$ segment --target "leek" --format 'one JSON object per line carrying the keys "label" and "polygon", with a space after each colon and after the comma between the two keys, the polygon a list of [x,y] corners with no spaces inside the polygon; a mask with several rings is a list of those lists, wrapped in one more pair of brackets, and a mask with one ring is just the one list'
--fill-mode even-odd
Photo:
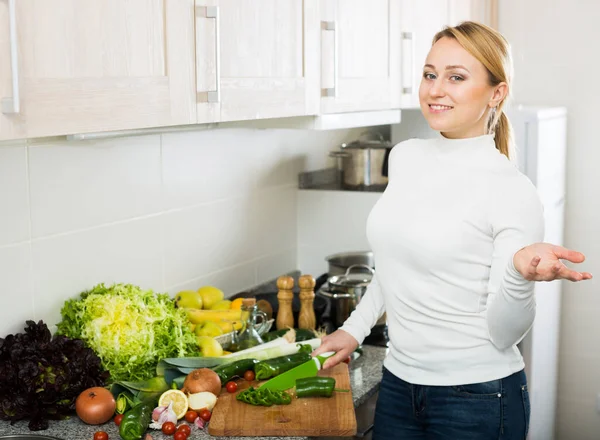
{"label": "leek", "polygon": [[224,356],[218,357],[201,357],[169,358],[163,359],[158,363],[157,370],[157,375],[165,377],[166,382],[170,384],[175,378],[199,368],[210,368],[234,362],[243,359],[252,359],[265,360],[297,353],[300,349],[301,345],[309,345],[313,350],[317,348],[321,345],[321,339],[317,338],[299,343],[289,343],[283,338],[278,338],[267,343]]}

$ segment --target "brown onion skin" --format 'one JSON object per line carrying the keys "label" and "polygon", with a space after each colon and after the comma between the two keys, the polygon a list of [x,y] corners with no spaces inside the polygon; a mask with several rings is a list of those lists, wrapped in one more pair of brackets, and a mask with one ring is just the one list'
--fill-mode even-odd
{"label": "brown onion skin", "polygon": [[184,393],[193,394],[200,392],[207,391],[217,396],[219,396],[221,389],[221,381],[217,373],[208,368],[200,368],[202,369],[197,369],[188,374],[184,382],[182,390]]}
{"label": "brown onion skin", "polygon": [[76,400],[75,407],[78,417],[87,424],[94,425],[102,424],[110,420],[114,415],[116,408],[116,402],[111,392],[105,388],[99,387],[93,387],[83,391]]}

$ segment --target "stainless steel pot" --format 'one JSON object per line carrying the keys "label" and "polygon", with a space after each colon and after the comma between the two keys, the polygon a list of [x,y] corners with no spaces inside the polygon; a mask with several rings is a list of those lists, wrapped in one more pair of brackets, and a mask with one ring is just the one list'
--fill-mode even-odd
{"label": "stainless steel pot", "polygon": [[392,146],[390,143],[384,140],[382,134],[367,132],[361,135],[358,140],[347,144],[342,144],[339,151],[330,151],[329,156],[341,159],[341,169],[343,176],[343,184],[350,187],[362,186],[383,185],[388,184],[387,169],[387,156]]}
{"label": "stainless steel pot", "polygon": [[[364,264],[356,264],[348,267],[343,275],[335,275],[330,277],[326,286],[323,286],[318,293],[323,296],[329,299],[331,303],[331,312],[334,322],[336,328],[341,326],[350,315],[362,298],[375,273],[373,269],[369,266]],[[386,325],[386,316],[385,314],[377,321],[376,326]]]}
{"label": "stainless steel pot", "polygon": [[373,254],[371,251],[357,251],[355,252],[343,252],[330,255],[325,258],[328,264],[328,275],[331,276],[344,274],[351,265],[365,265],[375,270],[375,264]]}

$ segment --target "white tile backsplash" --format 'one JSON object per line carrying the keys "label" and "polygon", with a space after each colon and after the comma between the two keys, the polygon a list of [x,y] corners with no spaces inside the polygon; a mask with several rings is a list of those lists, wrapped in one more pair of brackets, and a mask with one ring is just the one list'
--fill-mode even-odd
{"label": "white tile backsplash", "polygon": [[59,319],[60,308],[65,300],[100,283],[129,283],[160,291],[164,289],[162,263],[163,246],[162,239],[162,215],[145,218],[33,241],[34,294],[36,309],[36,316],[48,320],[48,324],[56,324]]}
{"label": "white tile backsplash", "polygon": [[0,338],[10,333],[22,332],[26,321],[35,318],[31,276],[31,257],[30,242],[16,245],[0,248],[0,305]]}
{"label": "white tile backsplash", "polygon": [[26,241],[29,237],[29,210],[27,168],[27,148],[24,146],[0,147],[0,246]]}
{"label": "white tile backsplash", "polygon": [[[176,209],[250,193],[254,189],[256,168],[261,166],[256,159],[260,149],[256,144],[261,132],[250,130],[223,129],[163,135],[163,173],[164,201],[166,209]],[[269,151],[270,144],[262,147]]]}
{"label": "white tile backsplash", "polygon": [[255,247],[254,236],[252,232],[253,218],[256,214],[250,198],[231,198],[165,214],[164,230],[165,242],[165,281],[167,286],[179,284],[222,269],[252,259]]}
{"label": "white tile backsplash", "polygon": [[[297,173],[333,165],[326,152],[358,136],[360,130],[342,130],[327,132],[228,128],[92,141],[72,142],[59,138],[25,141],[0,147],[0,310],[0,337],[8,331],[21,331],[26,319],[44,319],[54,331],[64,301],[99,283],[124,282],[173,294],[181,290],[209,284],[217,286],[230,295],[297,268]],[[16,305],[15,296],[26,299]]]}
{"label": "white tile backsplash", "polygon": [[48,235],[101,225],[107,223],[160,212],[161,208],[161,156],[160,135],[87,142],[67,142],[30,146],[29,151],[29,165],[30,169],[32,234],[33,238],[43,237]]}

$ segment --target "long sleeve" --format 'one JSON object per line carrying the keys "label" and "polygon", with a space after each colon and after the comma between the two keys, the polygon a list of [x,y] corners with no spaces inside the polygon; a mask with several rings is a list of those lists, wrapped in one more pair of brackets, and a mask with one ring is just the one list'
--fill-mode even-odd
{"label": "long sleeve", "polygon": [[356,308],[340,329],[352,335],[357,340],[360,345],[364,340],[368,336],[372,328],[380,317],[383,315],[385,307],[381,288],[377,280],[377,276],[374,276],[365,293]]}
{"label": "long sleeve", "polygon": [[[534,294],[534,282],[526,280],[515,268],[513,262],[514,254],[523,247],[543,240],[544,230],[543,209],[535,188],[531,185],[525,186],[521,184],[519,192],[514,192],[508,203],[499,204],[494,207],[492,222],[494,245],[490,275],[487,320],[490,339],[497,348],[502,350],[507,349],[520,342],[532,326],[535,317],[536,305]],[[502,189],[510,191],[510,187]]]}

